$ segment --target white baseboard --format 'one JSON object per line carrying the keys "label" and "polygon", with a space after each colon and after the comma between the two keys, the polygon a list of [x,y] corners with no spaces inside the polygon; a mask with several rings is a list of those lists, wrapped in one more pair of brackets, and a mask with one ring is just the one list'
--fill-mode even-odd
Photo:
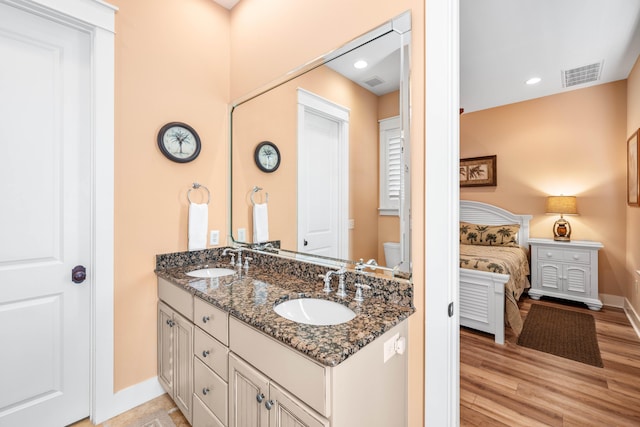
{"label": "white baseboard", "polygon": [[100,424],[107,420],[149,401],[165,393],[164,390],[158,381],[157,377],[153,377],[148,380],[139,383],[117,392],[113,394],[109,407],[108,414],[103,414],[105,419],[91,420],[95,424]]}
{"label": "white baseboard", "polygon": [[638,337],[640,337],[640,317],[631,304],[629,300],[625,298],[624,301],[624,310],[628,318]]}
{"label": "white baseboard", "polygon": [[625,306],[625,298],[621,296],[615,295],[603,294],[599,294],[599,296],[604,305],[607,306],[619,308],[624,308]]}

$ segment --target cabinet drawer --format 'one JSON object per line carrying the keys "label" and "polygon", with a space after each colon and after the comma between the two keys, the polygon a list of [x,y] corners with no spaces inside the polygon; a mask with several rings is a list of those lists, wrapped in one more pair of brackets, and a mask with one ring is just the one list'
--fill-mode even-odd
{"label": "cabinet drawer", "polygon": [[564,254],[562,249],[549,248],[543,247],[539,247],[537,254],[537,258],[540,260],[545,260],[564,261]]}
{"label": "cabinet drawer", "polygon": [[331,413],[329,402],[329,388],[330,380],[326,368],[287,346],[269,337],[257,330],[232,317],[229,322],[230,330],[230,350],[237,354],[264,374],[272,379],[325,417],[329,417]]}
{"label": "cabinet drawer", "polygon": [[198,298],[194,299],[194,323],[207,333],[215,338],[223,344],[228,346],[228,314],[216,307]]}
{"label": "cabinet drawer", "polygon": [[193,296],[189,292],[174,285],[162,278],[158,278],[158,298],[163,301],[177,311],[186,318],[191,321],[193,321]]}
{"label": "cabinet drawer", "polygon": [[194,396],[200,399],[222,423],[223,425],[227,425],[228,389],[227,384],[216,374],[197,358],[194,358]]}
{"label": "cabinet drawer", "polygon": [[586,264],[590,262],[590,255],[589,251],[578,250],[574,249],[562,249],[542,247],[538,249],[537,259],[542,260],[549,260],[565,262],[574,262]]}
{"label": "cabinet drawer", "polygon": [[199,328],[195,328],[194,355],[204,363],[223,379],[223,380],[228,381],[228,348],[206,333]]}
{"label": "cabinet drawer", "polygon": [[197,396],[194,396],[193,403],[193,420],[192,427],[225,427]]}
{"label": "cabinet drawer", "polygon": [[586,251],[576,250],[563,250],[564,256],[565,261],[581,263],[586,264],[590,263],[590,252]]}

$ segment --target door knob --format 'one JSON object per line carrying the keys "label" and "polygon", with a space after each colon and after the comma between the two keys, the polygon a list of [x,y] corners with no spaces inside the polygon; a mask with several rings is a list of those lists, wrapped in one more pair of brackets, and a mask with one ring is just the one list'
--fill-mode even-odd
{"label": "door knob", "polygon": [[76,265],[72,270],[72,281],[77,284],[84,282],[86,278],[86,269],[85,267],[81,265]]}

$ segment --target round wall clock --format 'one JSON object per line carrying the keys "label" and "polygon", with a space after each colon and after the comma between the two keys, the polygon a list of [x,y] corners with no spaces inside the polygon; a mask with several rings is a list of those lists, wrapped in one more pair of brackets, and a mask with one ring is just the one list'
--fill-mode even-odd
{"label": "round wall clock", "polygon": [[201,148],[201,143],[200,138],[195,130],[190,126],[184,123],[178,122],[172,122],[163,126],[158,133],[157,142],[162,153],[169,159],[176,162],[183,163],[189,162],[193,160],[199,155]]}
{"label": "round wall clock", "polygon": [[254,160],[259,169],[265,172],[270,173],[278,169],[281,161],[280,153],[276,145],[269,141],[263,141],[257,145],[254,154]]}

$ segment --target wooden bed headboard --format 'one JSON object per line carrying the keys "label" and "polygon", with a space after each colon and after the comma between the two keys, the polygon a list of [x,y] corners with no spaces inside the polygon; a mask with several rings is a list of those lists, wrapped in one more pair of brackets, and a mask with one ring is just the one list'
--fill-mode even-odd
{"label": "wooden bed headboard", "polygon": [[476,224],[496,225],[519,224],[520,228],[518,235],[518,245],[528,248],[529,234],[529,225],[532,215],[518,215],[493,205],[475,201],[460,200],[460,221]]}

